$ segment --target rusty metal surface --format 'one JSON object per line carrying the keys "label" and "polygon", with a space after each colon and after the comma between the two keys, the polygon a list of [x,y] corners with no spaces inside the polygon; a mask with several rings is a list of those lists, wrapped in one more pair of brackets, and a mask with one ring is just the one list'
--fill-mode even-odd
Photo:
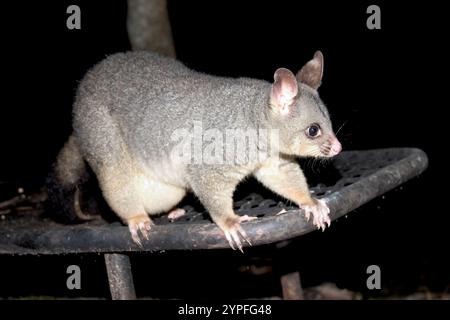
{"label": "rusty metal surface", "polygon": [[[192,205],[185,206],[188,215],[172,223],[164,216],[155,219],[156,226],[152,229],[152,235],[148,241],[143,241],[143,248],[138,247],[131,239],[127,228],[119,223],[108,224],[99,222],[93,222],[77,225],[66,225],[58,224],[50,220],[37,217],[30,219],[7,219],[0,222],[0,254],[51,254],[91,252],[115,252],[208,249],[229,248],[228,244],[222,233],[209,219],[205,212],[196,210]],[[319,198],[326,198],[331,211],[332,221],[348,213],[365,203],[398,186],[421,173],[426,169],[428,162],[426,154],[422,150],[411,148],[392,148],[375,150],[343,152],[333,160],[331,165],[334,172],[334,179],[316,182],[310,190]],[[234,204],[237,214],[246,214],[259,217],[259,219],[242,224],[253,244],[258,245],[270,243],[297,237],[315,230],[311,222],[307,222],[299,209],[284,201],[277,200],[276,196],[263,197],[256,194],[250,194]]]}

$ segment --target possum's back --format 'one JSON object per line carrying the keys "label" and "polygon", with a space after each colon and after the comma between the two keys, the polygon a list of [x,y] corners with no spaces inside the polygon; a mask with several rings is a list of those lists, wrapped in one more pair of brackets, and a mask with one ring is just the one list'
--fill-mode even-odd
{"label": "possum's back", "polygon": [[[113,125],[119,127],[124,143],[132,152],[150,160],[164,151],[170,151],[173,141],[169,138],[177,129],[186,128],[191,129],[195,121],[201,121],[204,130],[210,127],[219,128],[231,125],[246,127],[241,118],[245,108],[254,109],[255,104],[264,106],[254,98],[265,99],[260,94],[269,84],[262,81],[242,78],[237,79],[212,76],[191,70],[176,60],[147,52],[129,52],[112,55],[94,67],[81,82],[74,108],[74,129],[77,134],[86,136],[85,141],[99,139],[112,130]],[[97,142],[91,149],[98,148],[101,142]],[[111,119],[113,124],[105,123],[105,119]]]}
{"label": "possum's back", "polygon": [[[78,100],[82,100],[85,98],[92,100],[98,99],[98,103],[103,103],[113,112],[127,109],[127,107],[135,109],[138,105],[156,107],[151,104],[169,92],[177,96],[177,92],[186,92],[193,83],[189,83],[196,77],[196,72],[189,69],[179,62],[173,59],[167,58],[155,53],[145,52],[128,52],[115,54],[110,56],[96,65],[89,71],[81,82],[78,92]],[[85,107],[84,101],[80,101],[74,106],[81,108]]]}
{"label": "possum's back", "polygon": [[[74,129],[77,135],[84,137],[80,144],[93,143],[94,139],[102,140],[102,137],[112,130],[112,126],[118,125],[125,141],[129,148],[139,150],[145,143],[147,150],[160,149],[172,132],[181,124],[185,125],[196,114],[201,114],[195,105],[200,106],[198,99],[201,94],[193,89],[203,87],[209,83],[208,76],[192,71],[176,60],[164,57],[156,53],[144,52],[128,52],[115,54],[110,56],[92,68],[81,81],[74,106]],[[95,143],[97,147],[102,143]]]}

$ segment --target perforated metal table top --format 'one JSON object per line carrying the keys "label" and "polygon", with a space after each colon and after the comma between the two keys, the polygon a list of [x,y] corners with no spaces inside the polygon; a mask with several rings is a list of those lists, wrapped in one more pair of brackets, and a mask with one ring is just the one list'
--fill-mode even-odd
{"label": "perforated metal table top", "polygon": [[[47,218],[37,217],[9,218],[0,222],[0,254],[52,254],[98,252],[154,251],[229,248],[228,242],[216,225],[211,222],[207,213],[195,202],[185,204],[186,215],[172,222],[165,215],[154,219],[155,225],[149,240],[144,240],[142,249],[132,241],[127,227],[117,222],[111,224],[98,221],[75,225],[66,225],[57,223]],[[422,150],[411,148],[393,148],[363,151],[345,151],[332,160],[327,168],[326,180],[311,181],[311,191],[317,197],[326,199],[331,211],[330,215],[332,220],[348,213],[365,203],[396,187],[424,171],[428,163],[426,154]],[[294,238],[315,230],[311,222],[307,222],[299,208],[269,192],[264,192],[264,196],[256,193],[250,193],[234,204],[236,214],[256,216],[260,219],[242,224],[246,231],[254,246]]]}

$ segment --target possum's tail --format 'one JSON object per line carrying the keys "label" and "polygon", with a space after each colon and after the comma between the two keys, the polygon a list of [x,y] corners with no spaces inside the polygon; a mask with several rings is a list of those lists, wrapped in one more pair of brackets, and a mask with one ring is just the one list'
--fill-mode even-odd
{"label": "possum's tail", "polygon": [[81,189],[83,184],[88,180],[89,176],[86,164],[81,153],[75,137],[71,135],[59,154],[46,181],[46,185],[48,196],[48,203],[52,213],[56,220],[61,220],[65,222],[77,222],[91,220],[96,217],[84,213],[81,208]]}

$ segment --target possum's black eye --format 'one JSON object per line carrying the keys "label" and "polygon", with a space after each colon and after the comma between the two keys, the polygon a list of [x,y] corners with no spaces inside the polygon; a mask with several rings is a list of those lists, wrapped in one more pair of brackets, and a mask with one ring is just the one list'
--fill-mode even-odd
{"label": "possum's black eye", "polygon": [[313,124],[307,128],[306,131],[307,136],[313,138],[317,137],[321,134],[321,130],[319,125],[317,124]]}

